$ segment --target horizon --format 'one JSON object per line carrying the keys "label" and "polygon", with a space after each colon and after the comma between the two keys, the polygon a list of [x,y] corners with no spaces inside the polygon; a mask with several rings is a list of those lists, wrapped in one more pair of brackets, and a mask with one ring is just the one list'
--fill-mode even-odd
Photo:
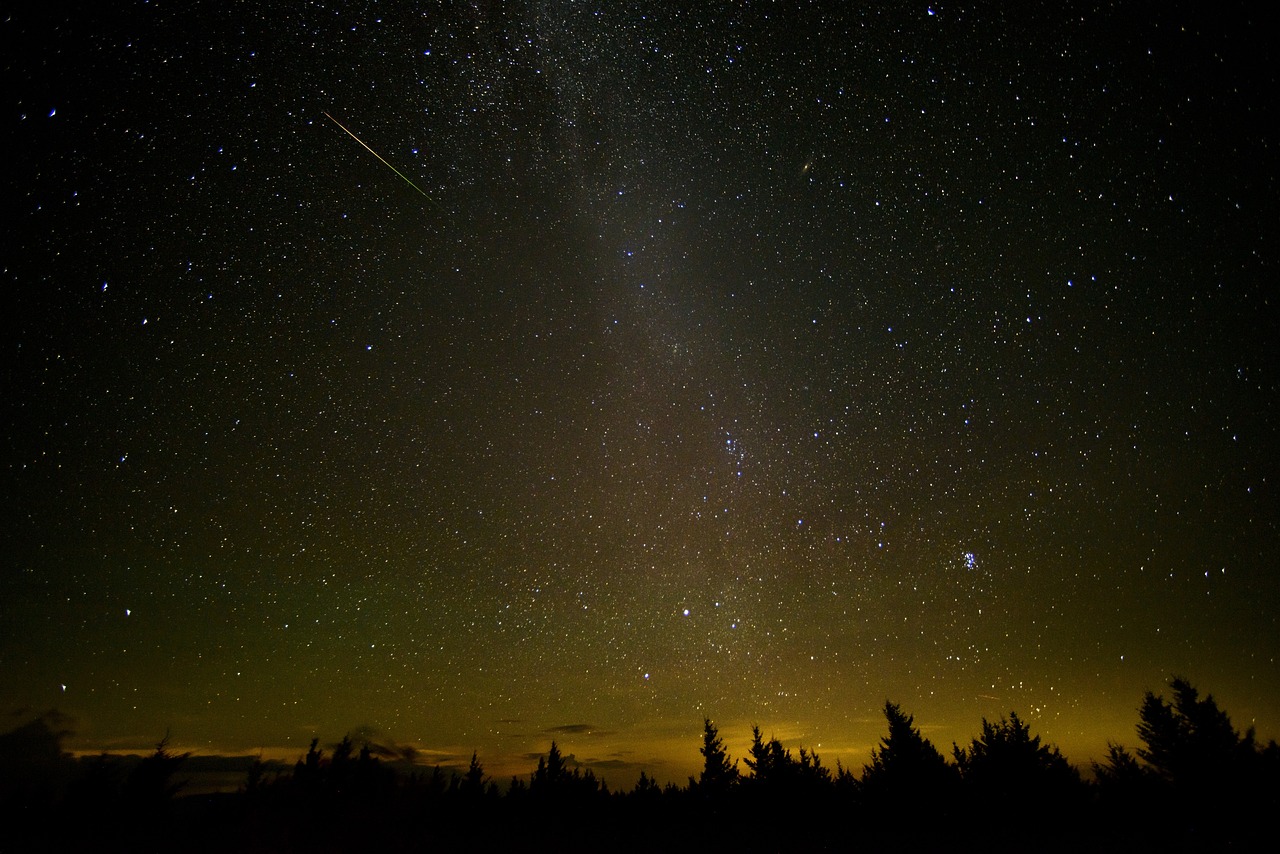
{"label": "horizon", "polygon": [[[458,775],[465,773],[473,752],[484,767],[486,778],[505,791],[513,778],[528,779],[552,743],[559,746],[569,769],[590,770],[615,791],[629,791],[642,772],[661,786],[672,784],[682,786],[702,768],[697,745],[701,724],[689,739],[672,740],[670,753],[656,759],[624,761],[610,746],[621,748],[619,734],[585,724],[573,724],[521,736],[530,744],[542,740],[543,749],[485,755],[477,748],[403,743],[367,726],[354,728],[342,734],[358,747],[370,745],[374,756],[402,773],[435,769]],[[187,754],[199,766],[201,760],[259,760],[267,763],[275,773],[287,772],[304,759],[314,737],[323,753],[331,754],[342,738],[326,740],[323,736],[308,736],[302,745],[261,745],[246,749],[217,751],[207,744],[187,744],[166,735],[165,748],[171,754]],[[829,747],[826,743],[780,734],[761,725],[761,734],[793,751],[803,747],[816,754],[824,766],[834,770],[839,764],[859,775],[872,759],[872,750],[880,748],[885,732],[881,715],[875,739],[863,745]],[[1139,704],[1135,703],[1130,738],[1107,737],[1098,751],[1082,757],[1058,743],[1022,714],[1018,715],[1045,744],[1062,750],[1064,758],[1087,780],[1094,778],[1094,763],[1103,763],[1112,744],[1132,749],[1138,741],[1137,730]],[[104,755],[124,759],[140,759],[154,752],[157,743],[119,742],[89,750],[70,728],[63,737],[65,753],[78,762]],[[243,784],[244,770],[201,768],[183,792],[189,794],[234,790]],[[997,721],[1018,710],[980,717],[968,735],[937,740],[936,734],[947,729],[916,718],[917,729],[952,762],[952,747],[966,744],[981,731],[982,721]],[[751,729],[760,722],[722,724],[713,718],[731,761],[737,763],[748,753]],[[1230,717],[1241,736],[1252,731],[1260,746],[1276,739],[1271,733],[1257,732],[1255,723],[1243,724]],[[70,721],[55,709],[29,719],[53,719],[69,725]],[[1232,709],[1211,692],[1203,692],[1230,716]],[[1167,684],[1164,691],[1153,691],[1159,697],[1169,693]]]}

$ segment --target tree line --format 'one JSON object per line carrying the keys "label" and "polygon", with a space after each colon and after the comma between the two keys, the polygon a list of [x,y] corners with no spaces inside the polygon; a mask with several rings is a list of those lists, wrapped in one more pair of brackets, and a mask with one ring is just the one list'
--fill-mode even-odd
{"label": "tree line", "polygon": [[985,850],[1270,850],[1277,842],[1276,815],[1280,813],[1280,747],[1237,731],[1226,712],[1184,679],[1174,678],[1167,698],[1147,692],[1139,708],[1134,751],[1114,743],[1086,777],[1016,714],[982,722],[979,734],[943,755],[899,704],[886,701],[883,711],[888,728],[862,769],[827,765],[809,748],[792,750],[755,727],[746,756],[732,758],[713,720],[704,719],[700,772],[683,784],[660,785],[645,772],[629,790],[614,791],[590,770],[571,765],[554,741],[531,773],[499,786],[474,752],[466,772],[421,769],[400,775],[371,749],[346,737],[326,754],[316,739],[290,772],[255,761],[237,793],[179,798],[184,755],[171,752],[166,741],[125,772],[106,756],[92,762],[54,798],[41,799],[19,780],[0,787],[0,805],[14,850],[101,847],[104,839],[136,850],[263,851],[429,851],[443,848],[622,851],[934,850],[979,847]]}

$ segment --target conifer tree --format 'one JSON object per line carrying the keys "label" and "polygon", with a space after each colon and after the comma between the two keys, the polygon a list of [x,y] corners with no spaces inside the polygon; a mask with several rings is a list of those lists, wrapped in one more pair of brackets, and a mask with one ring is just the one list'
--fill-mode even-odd
{"label": "conifer tree", "polygon": [[953,747],[956,763],[963,781],[974,791],[990,795],[998,795],[1025,802],[1039,798],[1060,798],[1076,791],[1080,785],[1079,773],[1067,761],[1056,747],[1042,744],[1040,737],[1031,735],[1029,726],[1020,719],[1016,712],[1011,712],[1007,719],[1002,717],[998,722],[982,721],[982,734],[974,739],[968,749]]}
{"label": "conifer tree", "polygon": [[462,779],[461,788],[463,792],[476,796],[480,795],[484,789],[484,776],[483,765],[479,762],[477,752],[473,751],[467,771]]}
{"label": "conifer tree", "polygon": [[1174,700],[1170,703],[1148,691],[1141,706],[1138,734],[1144,745],[1136,751],[1163,780],[1180,785],[1191,785],[1198,781],[1210,781],[1229,775],[1242,758],[1256,751],[1252,731],[1241,737],[1234,728],[1228,715],[1219,708],[1211,695],[1201,700],[1197,690],[1186,679],[1174,678],[1170,684]]}
{"label": "conifer tree", "polygon": [[697,787],[705,793],[711,795],[721,795],[737,783],[739,775],[736,762],[731,763],[726,748],[713,722],[708,718],[704,718],[703,745],[699,751],[704,758],[704,766],[697,781]]}
{"label": "conifer tree", "polygon": [[898,704],[886,700],[884,712],[888,725],[888,733],[872,751],[872,762],[864,767],[861,788],[866,798],[880,805],[898,808],[918,808],[933,811],[944,805],[949,798],[957,778],[955,770],[937,749],[914,725],[914,717],[903,712]]}

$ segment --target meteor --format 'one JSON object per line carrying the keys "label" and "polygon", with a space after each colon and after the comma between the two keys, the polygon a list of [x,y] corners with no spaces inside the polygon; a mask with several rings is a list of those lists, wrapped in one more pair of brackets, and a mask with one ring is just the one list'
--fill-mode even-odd
{"label": "meteor", "polygon": [[366,144],[356,135],[327,112],[322,112],[326,117],[359,143],[363,147],[423,196],[429,201],[436,205],[435,199],[433,199],[406,176],[397,169]]}

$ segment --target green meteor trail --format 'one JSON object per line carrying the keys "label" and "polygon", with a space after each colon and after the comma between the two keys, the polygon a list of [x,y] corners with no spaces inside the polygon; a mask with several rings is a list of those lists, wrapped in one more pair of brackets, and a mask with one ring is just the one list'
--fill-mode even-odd
{"label": "green meteor trail", "polygon": [[354,139],[363,147],[372,154],[381,162],[389,168],[429,201],[436,204],[432,198],[395,167],[387,161],[380,155],[366,144],[350,130],[328,113],[322,113],[346,133]]}

